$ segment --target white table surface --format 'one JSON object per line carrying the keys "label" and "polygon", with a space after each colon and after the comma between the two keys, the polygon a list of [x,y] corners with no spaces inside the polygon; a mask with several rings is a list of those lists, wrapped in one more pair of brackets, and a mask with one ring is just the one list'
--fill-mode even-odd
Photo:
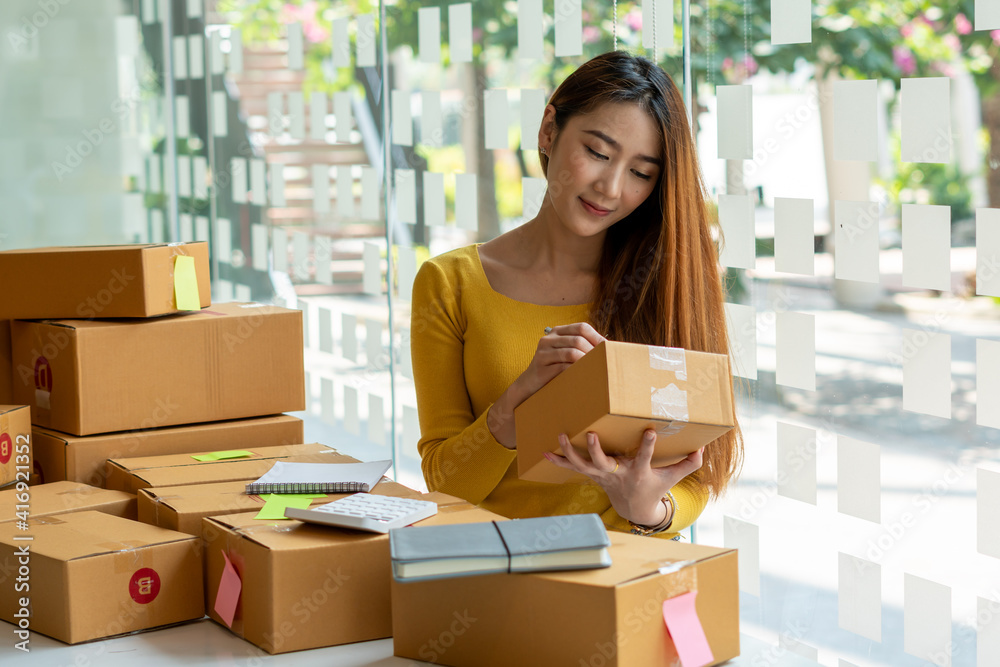
{"label": "white table surface", "polygon": [[[393,656],[391,639],[386,639],[271,656],[255,646],[237,637],[206,617],[199,621],[154,631],[144,632],[113,639],[71,646],[37,634],[32,635],[29,654],[14,649],[14,626],[0,621],[0,664],[4,667],[88,667],[94,665],[114,667],[157,667],[165,665],[204,666],[212,665],[250,667],[266,664],[296,667],[318,666],[355,667],[413,667],[432,664]],[[770,667],[816,667],[816,663],[743,634],[741,638],[742,656],[725,664],[736,667],[766,664]]]}

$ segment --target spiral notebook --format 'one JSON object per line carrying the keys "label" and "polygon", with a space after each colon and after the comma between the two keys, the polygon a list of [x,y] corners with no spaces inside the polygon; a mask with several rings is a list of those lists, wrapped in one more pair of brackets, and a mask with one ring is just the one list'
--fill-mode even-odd
{"label": "spiral notebook", "polygon": [[270,494],[321,493],[344,493],[367,492],[377,484],[391,465],[390,459],[370,462],[358,463],[311,463],[276,461],[269,471],[255,481],[247,484],[245,491],[248,495]]}

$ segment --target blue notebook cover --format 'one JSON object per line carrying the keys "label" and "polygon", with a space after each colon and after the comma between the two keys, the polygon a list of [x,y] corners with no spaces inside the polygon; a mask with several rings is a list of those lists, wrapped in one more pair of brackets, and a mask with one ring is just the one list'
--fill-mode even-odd
{"label": "blue notebook cover", "polygon": [[390,531],[390,549],[394,576],[400,581],[409,581],[492,573],[579,569],[610,567],[611,561],[606,548],[610,545],[604,525],[596,514],[585,514],[535,518],[496,522],[431,526],[413,526]]}

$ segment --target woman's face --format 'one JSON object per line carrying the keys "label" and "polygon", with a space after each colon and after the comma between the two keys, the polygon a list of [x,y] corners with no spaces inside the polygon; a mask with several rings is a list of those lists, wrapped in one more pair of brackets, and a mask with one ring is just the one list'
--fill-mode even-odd
{"label": "woman's face", "polygon": [[653,191],[659,180],[663,164],[662,145],[657,126],[649,114],[634,103],[606,103],[587,114],[572,116],[561,130],[555,127],[555,109],[551,105],[546,108],[539,135],[539,146],[546,148],[549,158],[547,169],[548,191],[546,199],[557,219],[570,231],[581,236],[590,237],[603,232],[635,210]]}

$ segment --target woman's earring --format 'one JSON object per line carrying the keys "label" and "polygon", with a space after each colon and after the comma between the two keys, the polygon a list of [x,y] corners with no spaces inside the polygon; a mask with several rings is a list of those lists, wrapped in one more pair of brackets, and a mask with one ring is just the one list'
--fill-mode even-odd
{"label": "woman's earring", "polygon": [[547,151],[544,147],[540,147],[539,150],[542,155],[548,155]]}

